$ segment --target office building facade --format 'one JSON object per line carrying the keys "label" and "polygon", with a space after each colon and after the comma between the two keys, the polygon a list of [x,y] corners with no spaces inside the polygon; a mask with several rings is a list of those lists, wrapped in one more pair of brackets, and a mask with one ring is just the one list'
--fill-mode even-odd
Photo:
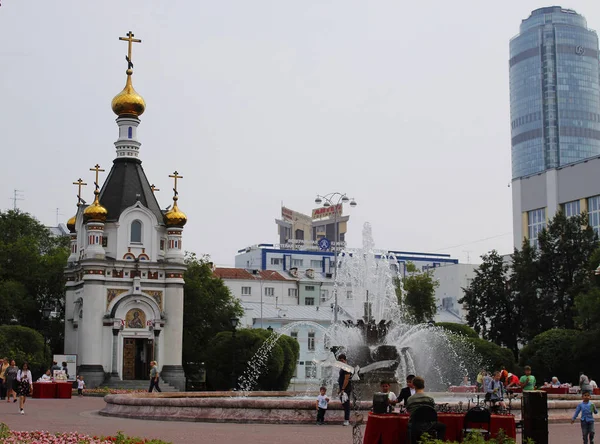
{"label": "office building facade", "polygon": [[554,6],[534,10],[528,18],[522,21],[519,34],[510,41],[510,98],[511,120],[513,232],[515,247],[520,248],[525,237],[536,247],[537,237],[558,210],[570,216],[588,210],[590,224],[597,232],[600,224],[597,207],[600,200],[600,176],[596,173],[600,162],[600,64],[597,33],[589,28],[584,17],[571,10]]}
{"label": "office building facade", "polygon": [[574,11],[554,6],[536,9],[521,24],[519,34],[510,41],[510,92],[512,159],[512,175],[513,179],[527,176],[600,155],[600,66],[598,54],[598,38],[595,31],[588,29],[585,18]]}

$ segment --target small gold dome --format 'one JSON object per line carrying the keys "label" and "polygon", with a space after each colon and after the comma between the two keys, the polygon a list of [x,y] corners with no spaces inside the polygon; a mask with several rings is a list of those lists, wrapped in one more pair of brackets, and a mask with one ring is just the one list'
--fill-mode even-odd
{"label": "small gold dome", "polygon": [[123,90],[113,98],[111,105],[113,111],[117,116],[129,114],[129,115],[140,116],[145,110],[146,105],[144,99],[137,93],[133,87],[131,77],[133,71],[130,69],[127,70],[127,79],[126,84]]}
{"label": "small gold dome", "polygon": [[76,217],[76,215],[72,216],[67,222],[67,228],[69,229],[70,233],[75,233]]}
{"label": "small gold dome", "polygon": [[94,202],[85,209],[83,214],[85,219],[88,220],[103,222],[106,220],[108,212],[99,202],[98,196],[99,192],[95,191],[96,195]]}
{"label": "small gold dome", "polygon": [[187,222],[187,217],[184,213],[179,210],[177,203],[178,198],[174,196],[174,202],[173,206],[164,216],[165,222],[167,226],[172,227],[183,227]]}

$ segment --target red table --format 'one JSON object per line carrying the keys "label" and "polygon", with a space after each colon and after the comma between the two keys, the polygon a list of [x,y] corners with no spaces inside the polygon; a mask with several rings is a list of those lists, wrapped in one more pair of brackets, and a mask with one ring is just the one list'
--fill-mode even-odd
{"label": "red table", "polygon": [[[369,413],[364,436],[364,444],[405,444],[407,439],[407,430],[409,415],[405,414],[392,414],[378,415]],[[464,418],[465,414],[448,414],[440,413],[438,416],[438,421],[446,425],[446,440],[456,440],[461,441]],[[503,429],[508,437],[516,439],[516,426],[514,416],[498,415],[492,415],[491,424],[491,432],[493,437],[496,436],[499,430]]]}
{"label": "red table", "polygon": [[449,392],[458,393],[474,393],[478,390],[476,386],[450,386],[449,388]]}
{"label": "red table", "polygon": [[56,389],[56,398],[65,399],[71,399],[73,386],[71,382],[59,382],[61,383],[56,383],[57,388]]}
{"label": "red table", "polygon": [[567,387],[541,387],[541,389],[549,394],[568,394],[569,392],[569,388]]}
{"label": "red table", "polygon": [[33,398],[56,398],[56,392],[57,388],[55,383],[51,382],[33,382]]}

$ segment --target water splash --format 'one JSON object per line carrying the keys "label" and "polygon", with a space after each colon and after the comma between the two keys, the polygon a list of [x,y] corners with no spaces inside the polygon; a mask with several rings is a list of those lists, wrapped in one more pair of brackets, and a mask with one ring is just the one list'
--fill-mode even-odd
{"label": "water splash", "polygon": [[[476,356],[469,365],[468,357],[473,355],[472,350],[458,339],[448,337],[443,329],[423,324],[410,324],[398,298],[396,284],[401,283],[400,274],[401,267],[394,255],[376,250],[370,224],[366,223],[363,229],[363,248],[356,250],[344,249],[337,258],[338,266],[334,290],[338,296],[338,304],[353,322],[334,324],[327,328],[313,321],[297,321],[286,325],[274,332],[263,344],[248,364],[246,371],[239,379],[239,388],[244,391],[250,391],[254,389],[272,350],[280,336],[300,327],[309,327],[320,332],[333,345],[340,347],[348,354],[348,363],[352,366],[358,365],[369,371],[377,372],[386,367],[394,372],[397,381],[403,382],[408,374],[417,374],[425,378],[428,389],[444,390],[453,383],[457,383],[479,363]],[[314,361],[323,368],[340,367],[330,353],[323,350],[324,356],[316,354]],[[380,354],[383,348],[387,352],[387,357]],[[390,358],[390,350],[395,355]]]}

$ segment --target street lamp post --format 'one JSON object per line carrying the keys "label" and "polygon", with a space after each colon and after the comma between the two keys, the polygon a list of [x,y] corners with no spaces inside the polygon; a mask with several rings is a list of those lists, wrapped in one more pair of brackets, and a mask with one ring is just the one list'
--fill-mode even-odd
{"label": "street lamp post", "polygon": [[51,315],[52,309],[52,308],[48,306],[44,306],[42,309],[43,323],[44,323],[43,327],[44,339],[44,358],[46,365],[45,363],[46,366],[48,362],[47,355],[47,345],[48,321]]}
{"label": "street lamp post", "polygon": [[[333,206],[334,208],[334,241],[333,245],[334,253],[334,286],[337,279],[338,257],[339,234],[338,223],[338,206],[347,203],[352,207],[358,206],[354,198],[349,198],[345,193],[334,192],[323,195],[317,195],[315,202],[318,206],[322,204],[326,208]],[[334,323],[337,323],[338,319],[338,293],[336,288],[334,294]]]}
{"label": "street lamp post", "polygon": [[232,384],[232,390],[236,390],[236,374],[235,370],[236,360],[236,353],[235,336],[237,327],[239,322],[239,318],[231,318],[230,321],[233,330],[232,335],[232,370],[231,374]]}

